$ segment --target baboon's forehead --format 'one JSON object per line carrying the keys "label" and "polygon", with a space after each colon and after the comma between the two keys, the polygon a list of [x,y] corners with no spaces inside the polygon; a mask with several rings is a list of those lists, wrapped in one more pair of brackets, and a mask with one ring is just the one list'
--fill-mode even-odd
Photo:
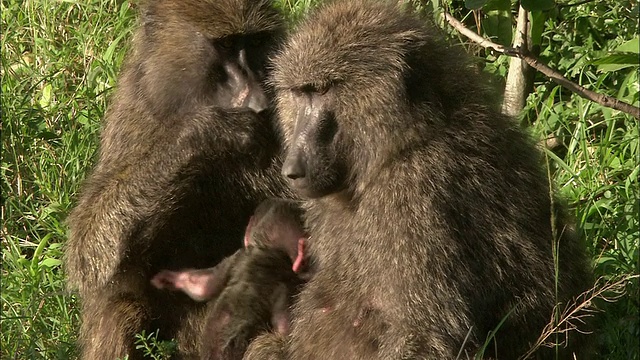
{"label": "baboon's forehead", "polygon": [[276,84],[285,86],[300,83],[319,83],[343,80],[356,77],[404,70],[405,56],[410,42],[423,35],[420,25],[416,25],[415,19],[391,4],[375,1],[357,0],[351,1],[335,2],[319,9],[304,22],[290,38],[286,45],[274,60],[275,66],[274,79]]}
{"label": "baboon's forehead", "polygon": [[182,21],[196,27],[201,31],[213,37],[220,37],[228,35],[280,30],[284,27],[282,18],[272,6],[270,1],[262,0],[165,0],[150,4],[146,16],[160,20],[173,17],[175,21]]}
{"label": "baboon's forehead", "polygon": [[301,25],[293,38],[299,37],[302,42],[319,37],[325,40],[320,43],[335,48],[345,47],[354,48],[368,46],[374,47],[397,46],[397,37],[407,31],[411,31],[420,26],[412,15],[401,9],[395,3],[367,0],[335,1],[320,8],[305,21]]}

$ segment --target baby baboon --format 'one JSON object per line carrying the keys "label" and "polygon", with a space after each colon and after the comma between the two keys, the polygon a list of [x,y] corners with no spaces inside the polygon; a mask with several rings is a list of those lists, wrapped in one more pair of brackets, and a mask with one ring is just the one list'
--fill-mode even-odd
{"label": "baby baboon", "polygon": [[292,296],[298,292],[300,286],[303,282],[297,273],[303,270],[304,232],[301,217],[302,211],[295,202],[281,199],[269,199],[258,207],[246,231],[245,247],[212,268],[197,270],[161,271],[151,281],[158,288],[166,288],[183,291],[196,301],[210,301],[201,343],[202,348],[201,359],[240,359],[251,339],[261,332],[271,328],[282,335],[288,333],[290,317],[289,312]]}
{"label": "baby baboon", "polygon": [[102,131],[99,160],[68,220],[70,230],[65,263],[70,287],[78,290],[82,301],[81,358],[93,360],[142,357],[134,348],[134,333],[159,329],[160,339],[177,339],[179,358],[197,355],[202,315],[207,308],[181,294],[158,291],[150,285],[151,276],[162,269],[203,268],[214,265],[240,247],[234,239],[240,237],[253,210],[264,198],[288,195],[278,167],[279,140],[268,114],[269,94],[263,87],[266,59],[281,35],[283,27],[280,16],[267,0],[159,0],[144,2],[140,22]]}
{"label": "baby baboon", "polygon": [[[329,3],[305,21],[274,59],[273,82],[276,88],[281,124],[288,150],[282,170],[296,191],[309,198],[305,207],[311,254],[318,268],[294,304],[292,328],[288,338],[275,334],[262,335],[250,344],[245,359],[455,359],[460,351],[470,357],[479,350],[492,330],[499,328],[483,356],[514,360],[528,349],[549,319],[556,301],[565,302],[588,286],[587,259],[580,244],[559,217],[556,244],[551,220],[553,216],[547,178],[531,138],[491,103],[488,89],[460,49],[448,46],[442,36],[418,18],[392,5],[374,1],[356,0]],[[559,265],[557,283],[553,255],[557,249]]]}

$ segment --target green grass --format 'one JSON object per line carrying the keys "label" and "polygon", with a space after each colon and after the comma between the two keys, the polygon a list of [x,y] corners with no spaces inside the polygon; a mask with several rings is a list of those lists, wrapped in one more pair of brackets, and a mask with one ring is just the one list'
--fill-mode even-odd
{"label": "green grass", "polygon": [[80,183],[93,162],[102,115],[120,64],[135,12],[126,2],[121,5],[114,1],[80,3],[51,1],[2,1],[2,191],[3,195],[2,260],[2,359],[73,358],[78,318],[76,299],[65,292],[63,275],[60,266],[66,231],[64,221]]}
{"label": "green grass", "polygon": [[[1,359],[69,359],[77,356],[74,344],[79,322],[76,298],[65,291],[61,261],[66,235],[64,220],[72,206],[80,184],[94,163],[101,120],[129,41],[136,14],[135,6],[124,0],[55,1],[51,0],[2,0],[2,13],[2,204]],[[612,279],[638,273],[639,203],[638,185],[640,146],[637,120],[591,103],[541,80],[530,98],[527,113],[535,133],[542,138],[553,135],[563,140],[567,147],[562,153],[549,152],[553,181],[567,200],[588,242],[597,275]],[[596,314],[597,331],[594,338],[605,359],[638,359],[638,309],[639,287],[636,279],[626,282],[618,302],[599,304],[604,311]],[[637,77],[628,70],[587,76],[584,83],[594,89],[638,103]],[[279,4],[294,21],[301,18],[312,0],[280,0]]]}

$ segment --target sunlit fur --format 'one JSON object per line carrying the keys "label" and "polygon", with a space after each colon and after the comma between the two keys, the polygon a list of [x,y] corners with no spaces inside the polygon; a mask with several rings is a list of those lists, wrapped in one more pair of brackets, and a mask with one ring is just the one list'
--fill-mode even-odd
{"label": "sunlit fur", "polygon": [[[277,90],[281,127],[289,149],[297,145],[294,133],[297,106],[294,95],[298,88],[318,89],[316,96],[329,96],[338,129],[334,141],[335,157],[345,159],[346,183],[336,192],[307,202],[307,216],[312,254],[318,262],[318,271],[301,294],[294,310],[295,321],[290,338],[262,336],[250,347],[248,359],[285,357],[289,359],[455,359],[461,349],[463,359],[474,354],[508,314],[484,356],[513,360],[527,351],[549,320],[557,300],[564,303],[590,285],[587,258],[556,203],[557,213],[552,213],[551,196],[541,158],[531,139],[513,120],[500,114],[483,79],[460,48],[448,45],[438,31],[391,3],[356,0],[328,3],[303,22],[274,59],[273,83]],[[554,264],[553,236],[559,240],[558,278]],[[557,215],[557,234],[552,233],[551,218]],[[571,341],[569,351],[577,350]]]}
{"label": "sunlit fur", "polygon": [[[161,269],[200,268],[212,266],[241,246],[243,230],[254,208],[265,198],[288,194],[280,175],[280,162],[275,156],[280,146],[269,120],[243,109],[233,109],[213,101],[220,72],[220,60],[213,43],[230,34],[251,36],[256,31],[266,33],[265,44],[255,44],[262,52],[258,58],[267,58],[269,49],[278,41],[283,22],[267,0],[150,0],[142,4],[140,23],[106,116],[101,136],[99,159],[68,219],[69,237],[65,253],[65,269],[70,289],[78,290],[82,303],[80,336],[81,358],[88,360],[139,359],[143,354],[135,349],[135,334],[143,330],[148,334],[159,329],[159,339],[176,339],[178,343],[178,358],[197,357],[204,308],[184,295],[164,292],[151,288],[150,277]],[[257,67],[253,71],[264,76],[265,69]]]}

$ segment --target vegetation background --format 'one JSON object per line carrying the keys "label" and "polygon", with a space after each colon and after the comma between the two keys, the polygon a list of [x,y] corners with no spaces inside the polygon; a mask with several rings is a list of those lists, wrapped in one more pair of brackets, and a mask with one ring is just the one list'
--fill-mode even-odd
{"label": "vegetation background", "polygon": [[[65,290],[61,261],[66,235],[65,218],[74,203],[79,186],[95,161],[102,116],[113,88],[135,24],[137,2],[124,0],[1,0],[2,81],[1,109],[2,121],[2,198],[1,359],[72,359],[76,357],[75,340],[79,323],[77,298]],[[591,336],[601,359],[638,359],[640,355],[639,282],[639,201],[640,145],[638,119],[584,99],[552,83],[541,74],[536,74],[520,120],[541,142],[548,159],[550,180],[565,198],[589,247],[599,284],[617,282],[605,296],[612,301],[596,300],[590,303],[600,310],[592,314],[597,329]],[[639,4],[634,0],[537,0],[530,14],[533,41],[540,59],[580,85],[639,106],[638,22]],[[518,3],[508,0],[432,0],[416,6],[439,16],[445,8],[475,31],[509,46],[514,32]],[[476,55],[485,71],[496,75],[497,86],[503,85],[510,60],[469,43],[439,21],[454,40]],[[315,0],[278,0],[278,4],[295,22]],[[139,338],[155,359],[163,358],[162,350],[147,333]]]}

